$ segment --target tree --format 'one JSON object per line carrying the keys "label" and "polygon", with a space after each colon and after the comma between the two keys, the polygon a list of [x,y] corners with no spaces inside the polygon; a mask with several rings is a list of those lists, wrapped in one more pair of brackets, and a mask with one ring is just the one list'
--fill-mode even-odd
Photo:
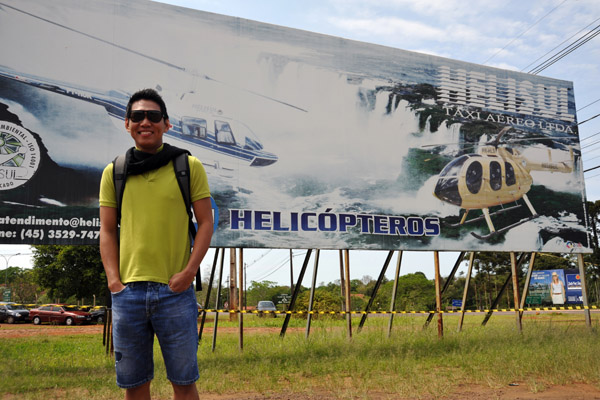
{"label": "tree", "polygon": [[[422,272],[418,272],[401,276],[398,280],[398,289],[396,298],[395,309],[399,311],[424,310],[430,310],[434,309],[435,303],[435,286],[433,280],[428,280]],[[383,309],[388,309],[391,301],[391,292],[393,288],[393,281],[389,281],[382,285],[376,298],[376,301],[381,298],[379,306]]]}
{"label": "tree", "polygon": [[[325,287],[316,288],[314,295],[313,308],[314,311],[335,311],[337,312],[341,311],[341,296],[339,292],[336,294]],[[307,311],[310,297],[310,290],[306,290],[299,295],[295,309],[298,310]],[[318,317],[316,313],[313,317],[314,318]]]}
{"label": "tree", "polygon": [[561,269],[576,268],[576,263],[575,265],[576,260],[569,258],[569,255],[564,256],[566,257],[552,254],[537,254],[535,260],[534,266],[535,270],[544,270]]}
{"label": "tree", "polygon": [[48,290],[48,297],[66,299],[73,296],[90,301],[95,294],[97,300],[105,300],[106,292],[106,279],[98,246],[80,246],[39,245],[33,246],[34,272],[37,283],[42,287]]}
{"label": "tree", "polygon": [[20,273],[15,277],[11,283],[11,286],[13,290],[13,301],[23,303],[36,303],[42,291],[39,285],[35,281],[35,273],[31,270],[21,269]]}
{"label": "tree", "polygon": [[9,287],[12,291],[11,300],[20,303],[35,303],[41,292],[39,285],[35,281],[33,271],[17,267],[11,267],[6,270],[4,277],[8,284],[6,288],[2,288],[2,293]]}
{"label": "tree", "polygon": [[[252,281],[246,293],[246,304],[249,306],[256,306],[260,300],[268,300],[273,301],[276,305],[281,300],[279,295],[284,294],[291,295],[289,286],[278,286],[274,281],[264,281],[260,282]],[[300,292],[307,289],[300,286]]]}
{"label": "tree", "polygon": [[587,286],[589,290],[589,302],[600,302],[600,250],[599,243],[600,219],[600,199],[595,202],[587,202],[588,215],[589,221],[588,225],[591,232],[592,241],[591,245],[594,253],[584,255],[584,261],[586,269]]}

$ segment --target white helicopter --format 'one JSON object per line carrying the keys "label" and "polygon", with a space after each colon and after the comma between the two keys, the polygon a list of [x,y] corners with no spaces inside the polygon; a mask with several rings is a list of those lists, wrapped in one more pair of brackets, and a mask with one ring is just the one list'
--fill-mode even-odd
{"label": "white helicopter", "polygon": [[[238,165],[246,165],[252,167],[264,167],[274,163],[279,159],[276,155],[263,150],[263,145],[250,128],[242,122],[227,116],[222,111],[215,109],[210,109],[205,112],[196,112],[192,115],[185,115],[181,116],[171,113],[170,121],[173,126],[165,135],[176,145],[189,149],[202,161],[204,165],[225,172],[234,170]],[[104,108],[109,116],[117,120],[121,126],[125,118],[126,106],[130,95],[121,91],[114,91],[104,92],[78,87],[64,83],[15,72],[8,68],[0,66],[0,76],[9,79],[52,92],[98,105]]]}

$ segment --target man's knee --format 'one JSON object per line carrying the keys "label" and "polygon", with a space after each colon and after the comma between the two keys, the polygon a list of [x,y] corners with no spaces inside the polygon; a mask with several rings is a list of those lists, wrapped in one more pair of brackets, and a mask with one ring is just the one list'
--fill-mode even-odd
{"label": "man's knee", "polygon": [[179,385],[172,383],[173,388],[174,392],[174,400],[195,400],[199,399],[197,388],[195,383],[187,385]]}
{"label": "man's knee", "polygon": [[125,400],[151,400],[150,391],[150,386],[151,382],[147,382],[137,387],[126,389],[125,396]]}

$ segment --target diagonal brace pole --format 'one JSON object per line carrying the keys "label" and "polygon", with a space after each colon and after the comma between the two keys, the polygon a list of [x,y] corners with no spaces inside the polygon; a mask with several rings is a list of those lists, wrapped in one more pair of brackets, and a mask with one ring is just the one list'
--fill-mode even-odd
{"label": "diagonal brace pole", "polygon": [[[459,255],[450,274],[447,279],[441,291],[441,295],[443,295],[453,280],[456,273],[466,253],[467,252],[463,251]],[[428,328],[427,327],[435,315],[431,312],[428,316],[426,321],[424,325],[424,328]]]}
{"label": "diagonal brace pole", "polygon": [[[297,297],[300,291],[301,286],[310,258],[313,249],[308,249],[303,263],[302,268],[298,277],[297,284],[295,285],[291,300],[287,311],[293,311]],[[287,313],[280,333],[280,337],[284,338],[291,315],[291,313]]]}
{"label": "diagonal brace pole", "polygon": [[[482,326],[485,326],[493,313],[493,310],[496,308],[508,285],[512,280],[512,271],[508,275],[506,280],[496,298],[492,304],[482,323]],[[522,263],[526,257],[526,253],[521,253],[517,261],[516,265],[516,269],[520,268]],[[517,304],[515,307],[519,306]]]}
{"label": "diagonal brace pole", "polygon": [[367,318],[368,313],[370,310],[375,299],[377,293],[384,277],[387,269],[392,258],[394,251],[389,251],[379,276],[373,290],[373,292],[370,298],[359,323],[358,332],[360,332]]}

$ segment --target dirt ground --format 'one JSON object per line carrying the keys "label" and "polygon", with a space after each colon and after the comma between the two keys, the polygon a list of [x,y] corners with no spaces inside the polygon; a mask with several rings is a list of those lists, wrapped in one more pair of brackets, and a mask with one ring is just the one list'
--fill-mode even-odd
{"label": "dirt ground", "polygon": [[[465,399],[482,400],[492,399],[515,400],[600,400],[600,389],[592,385],[583,383],[564,386],[545,387],[543,391],[535,392],[524,382],[515,382],[505,387],[494,388],[478,385],[459,385],[455,393],[445,397],[419,397],[420,400],[461,400]],[[0,339],[25,337],[39,335],[62,335],[95,334],[102,335],[103,325],[70,326],[19,324],[12,325],[0,324]],[[316,392],[310,394],[284,393],[262,394],[255,393],[241,394],[224,394],[220,395],[214,394],[204,395],[200,398],[207,400],[330,400],[344,398],[349,400],[353,397],[342,397],[330,392]],[[368,400],[409,400],[415,398],[402,398],[383,392],[374,391],[368,394]],[[278,328],[245,328],[244,332],[250,333],[255,332],[278,331]],[[219,328],[220,331],[237,331],[237,328]],[[205,332],[213,332],[209,327]],[[355,399],[366,399],[361,396]]]}
{"label": "dirt ground", "polygon": [[[13,325],[5,324],[0,324],[0,340],[4,338],[16,338],[43,335],[47,336],[62,335],[93,334],[103,335],[103,325],[84,325],[78,326],[50,325],[46,324],[40,325],[26,324],[22,323]],[[279,333],[279,328],[260,328],[250,327],[244,329],[244,333],[271,332]],[[239,328],[233,327],[221,327],[217,330],[224,333],[237,332]],[[203,333],[212,333],[212,327],[206,327]],[[289,332],[301,328],[288,328]]]}

